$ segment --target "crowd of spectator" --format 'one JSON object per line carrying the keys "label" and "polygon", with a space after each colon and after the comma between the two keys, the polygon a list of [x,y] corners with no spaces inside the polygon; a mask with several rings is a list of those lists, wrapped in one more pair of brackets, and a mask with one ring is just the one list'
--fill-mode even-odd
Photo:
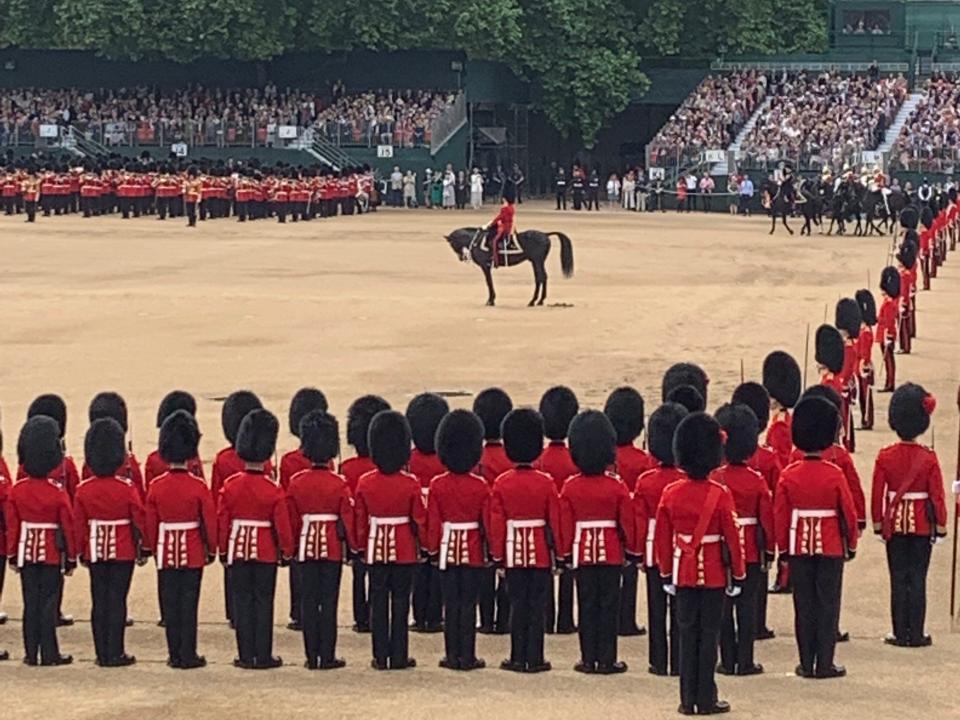
{"label": "crowd of spectator", "polygon": [[504,173],[502,169],[490,170],[477,167],[456,170],[452,164],[448,164],[443,168],[428,168],[420,175],[411,170],[402,171],[400,166],[394,166],[393,170],[382,179],[382,194],[388,207],[452,209],[482,209],[485,200],[497,201],[503,189],[504,184],[508,182],[514,185],[516,199],[522,203],[524,178],[516,164],[512,172]]}
{"label": "crowd of spectator", "polygon": [[233,145],[272,145],[291,136],[281,128],[295,128],[293,138],[310,128],[339,145],[388,145],[415,147],[429,144],[431,123],[455,101],[456,94],[421,91],[387,91],[347,93],[340,82],[324,93],[287,88],[281,89],[270,83],[262,87],[237,89],[210,88],[197,85],[175,90],[143,87],[92,90],[20,88],[0,90],[0,144],[30,143],[41,135],[41,125],[75,126],[105,145],[133,144],[150,145],[184,142],[190,145],[222,146]]}
{"label": "crowd of spectator", "polygon": [[753,166],[771,161],[788,160],[801,167],[839,167],[846,163],[856,164],[863,150],[873,150],[881,143],[908,93],[907,80],[901,75],[882,77],[873,72],[862,75],[842,75],[836,72],[812,73],[785,73],[769,77],[768,88],[770,103],[742,143],[740,149],[748,165]]}
{"label": "crowd of spectator", "polygon": [[909,116],[894,146],[894,163],[905,170],[917,170],[925,172],[941,172],[950,174],[954,172],[960,155],[960,84],[955,76],[935,75],[926,82],[923,97]]}

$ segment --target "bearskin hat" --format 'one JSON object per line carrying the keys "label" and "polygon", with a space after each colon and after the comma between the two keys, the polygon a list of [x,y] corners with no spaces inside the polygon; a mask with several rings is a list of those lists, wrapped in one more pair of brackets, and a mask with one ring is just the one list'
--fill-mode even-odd
{"label": "bearskin hat", "polygon": [[715,415],[716,419],[726,434],[724,445],[724,456],[729,463],[736,464],[745,464],[756,453],[758,446],[759,424],[756,416],[748,406],[740,404],[725,404],[718,409]]}
{"label": "bearskin hat", "polygon": [[200,437],[199,427],[194,416],[185,409],[179,409],[169,414],[163,421],[160,428],[158,446],[159,455],[166,462],[172,464],[183,464],[197,456]]}
{"label": "bearskin hat", "polygon": [[431,454],[435,453],[435,440],[438,427],[443,418],[449,411],[449,406],[446,400],[440,396],[432,393],[423,393],[414,397],[407,406],[405,415],[410,427],[413,443],[416,448],[422,453]]}
{"label": "bearskin hat", "polygon": [[436,433],[435,446],[439,459],[447,469],[454,473],[462,474],[470,472],[480,462],[483,450],[484,426],[476,414],[467,410],[454,410],[446,415],[441,421]]}
{"label": "bearskin hat", "polygon": [[86,464],[94,474],[99,477],[115,475],[126,459],[125,434],[120,424],[112,418],[104,417],[93,421],[85,435],[84,448]]}
{"label": "bearskin hat", "polygon": [[850,339],[855,339],[859,337],[860,331],[863,321],[862,313],[858,302],[852,298],[842,298],[837,304],[835,312],[835,326],[840,330],[845,331]]}
{"label": "bearskin hat", "polygon": [[870,290],[866,289],[856,291],[855,298],[860,308],[862,318],[865,325],[872,327],[877,324],[877,309],[875,299]]}
{"label": "bearskin hat", "polygon": [[161,428],[165,419],[178,410],[183,410],[192,416],[196,415],[197,406],[195,398],[189,393],[179,390],[174,390],[169,393],[162,399],[157,411],[157,427]]}
{"label": "bearskin hat", "polygon": [[762,383],[771,398],[784,408],[788,409],[795,406],[802,390],[801,371],[795,359],[787,353],[782,351],[774,351],[765,358],[762,370]]}
{"label": "bearskin hat", "polygon": [[685,407],[676,403],[664,403],[650,417],[647,430],[648,447],[651,455],[663,465],[673,467],[675,463],[673,440],[677,426],[690,413]]}
{"label": "bearskin hat", "polygon": [[840,420],[839,410],[830,402],[822,397],[808,397],[801,400],[797,405],[794,411],[791,426],[793,444],[801,451],[807,453],[821,452],[834,444]]}
{"label": "bearskin hat", "polygon": [[570,424],[579,411],[579,405],[577,397],[570,388],[563,386],[556,386],[547,390],[542,397],[539,404],[539,411],[544,423],[545,436],[552,441],[563,441],[567,436]]}
{"label": "bearskin hat", "polygon": [[409,461],[411,453],[411,433],[409,425],[403,414],[390,410],[386,410],[379,413],[371,420],[368,435],[368,444],[372,461],[382,473],[389,474],[397,473],[405,467]]}
{"label": "bearskin hat", "polygon": [[697,389],[690,385],[679,385],[671,390],[667,397],[666,402],[671,402],[680,404],[687,408],[688,412],[700,412],[705,410],[705,402],[703,397]]}
{"label": "bearskin hat", "polygon": [[815,398],[821,398],[826,400],[836,407],[839,412],[842,407],[842,399],[839,393],[832,387],[828,385],[818,384],[807,388],[802,395],[800,399]]}
{"label": "bearskin hat", "polygon": [[691,363],[683,362],[671,366],[664,375],[662,382],[662,401],[666,402],[671,391],[678,386],[685,385],[693,386],[700,394],[706,403],[708,394],[707,389],[709,380],[705,372],[698,366]]}
{"label": "bearskin hat", "polygon": [[744,405],[750,408],[757,420],[759,431],[765,429],[769,423],[770,405],[770,398],[766,390],[761,384],[754,382],[744,382],[734,390],[730,403]]}
{"label": "bearskin hat", "polygon": [[574,418],[569,427],[569,436],[570,452],[574,463],[584,475],[601,475],[616,461],[616,433],[609,419],[601,412],[592,410],[581,413]]}
{"label": "bearskin hat", "polygon": [[631,445],[643,431],[645,424],[644,401],[640,393],[632,387],[625,386],[615,389],[608,397],[604,407],[604,411],[613,426],[617,436],[617,446]]}
{"label": "bearskin hat", "polygon": [[52,418],[58,425],[60,429],[60,438],[64,437],[66,431],[67,413],[66,404],[60,396],[53,394],[44,394],[35,398],[30,405],[27,412],[27,419],[40,415]]}
{"label": "bearskin hat", "polygon": [[340,449],[339,426],[335,417],[322,409],[318,408],[308,411],[299,421],[300,452],[316,466],[325,466],[334,458],[338,456]]}
{"label": "bearskin hat", "polygon": [[925,433],[930,424],[930,418],[936,406],[936,400],[919,384],[907,383],[897,388],[891,399],[888,412],[888,421],[891,428],[902,440],[911,441]]}
{"label": "bearskin hat", "polygon": [[46,415],[38,414],[28,418],[20,432],[17,445],[18,460],[28,477],[45,478],[62,463],[64,455],[61,440],[60,427],[56,420]]}
{"label": "bearskin hat", "polygon": [[289,430],[294,436],[299,437],[299,430],[300,422],[306,414],[314,410],[327,411],[328,407],[327,398],[321,390],[311,387],[305,387],[298,390],[292,398],[288,414]]}
{"label": "bearskin hat", "polygon": [[912,205],[908,205],[899,213],[899,220],[901,227],[910,230],[915,230],[919,221],[919,212],[916,206]]}
{"label": "bearskin hat", "polygon": [[901,289],[901,280],[899,272],[894,266],[887,266],[882,272],[880,282],[880,289],[884,294],[893,299],[899,298]]}
{"label": "bearskin hat", "polygon": [[245,415],[239,427],[235,447],[238,456],[247,463],[266,463],[274,453],[276,449],[276,443],[279,430],[279,420],[269,411],[258,407]]}
{"label": "bearskin hat", "polygon": [[257,395],[250,391],[241,390],[231,393],[224,401],[221,412],[221,423],[224,436],[231,445],[236,446],[240,427],[246,415],[255,410],[259,410],[263,408],[262,404]]}
{"label": "bearskin hat", "polygon": [[722,433],[721,428],[716,419],[704,412],[689,413],[678,425],[673,441],[673,450],[677,466],[687,474],[691,479],[698,480],[706,479],[712,471],[721,465],[723,458]]}
{"label": "bearskin hat", "polygon": [[905,237],[904,243],[901,246],[899,251],[896,257],[897,261],[907,269],[911,269],[915,266],[917,255],[917,243],[908,241]]}
{"label": "bearskin hat", "polygon": [[933,209],[928,205],[924,205],[920,214],[920,220],[924,227],[929,230],[933,225],[935,214]]}
{"label": "bearskin hat", "polygon": [[501,436],[501,427],[504,419],[513,408],[512,400],[501,388],[489,388],[479,393],[476,397],[473,404],[473,411],[480,419],[484,426],[486,440],[499,440]]}
{"label": "bearskin hat", "polygon": [[538,412],[530,408],[519,408],[512,411],[504,418],[501,429],[506,455],[513,462],[519,464],[531,464],[541,455],[543,448],[543,420]]}
{"label": "bearskin hat", "polygon": [[815,339],[815,359],[817,363],[825,367],[832,373],[838,373],[842,371],[844,362],[844,341],[838,330],[832,326],[824,324],[817,329]]}
{"label": "bearskin hat", "polygon": [[92,400],[88,410],[88,416],[91,423],[102,418],[112,418],[119,424],[126,434],[128,427],[128,413],[125,401],[117,392],[100,392]]}
{"label": "bearskin hat", "polygon": [[372,395],[366,395],[358,398],[353,402],[348,411],[346,435],[348,444],[354,447],[358,456],[365,457],[370,456],[368,441],[370,422],[379,413],[391,409],[389,403],[380,396]]}

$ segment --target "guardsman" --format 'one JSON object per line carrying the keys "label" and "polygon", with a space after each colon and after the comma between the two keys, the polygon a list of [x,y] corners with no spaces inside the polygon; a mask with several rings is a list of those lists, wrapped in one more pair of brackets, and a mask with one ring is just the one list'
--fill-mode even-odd
{"label": "guardsman", "polygon": [[655,537],[657,524],[656,515],[664,489],[684,477],[683,472],[675,467],[673,440],[678,425],[688,413],[686,408],[676,403],[665,403],[651,415],[648,428],[649,451],[656,466],[639,476],[634,493],[634,503],[638,542],[644,543],[642,554],[645,568],[648,615],[649,647],[649,673],[660,676],[679,674],[679,650],[678,637],[679,627],[676,621],[676,605],[673,598],[663,591],[656,552]]}
{"label": "guardsman", "polygon": [[896,384],[896,364],[895,349],[897,340],[900,314],[901,276],[896,267],[888,266],[881,272],[880,288],[883,299],[879,310],[877,324],[876,341],[882,352],[884,367],[884,386],[877,392],[884,393],[893,392]]}
{"label": "guardsman", "polygon": [[[328,407],[326,396],[317,388],[305,387],[298,390],[293,396],[288,414],[288,423],[291,434],[299,439],[299,426],[302,419],[306,414],[314,410],[327,411]],[[312,467],[311,462],[303,453],[299,447],[284,454],[279,462],[279,479],[281,487],[286,491],[289,487],[291,478],[297,473]],[[292,563],[289,570],[290,612],[287,628],[296,631],[302,630],[300,619],[300,590],[299,567],[298,563]]]}
{"label": "guardsman", "polygon": [[899,330],[900,352],[904,354],[910,354],[912,347],[912,340],[915,335],[915,307],[914,303],[917,243],[915,241],[915,235],[908,231],[903,244],[896,256],[900,278],[900,301]]}
{"label": "guardsman", "polygon": [[454,410],[441,421],[436,438],[437,452],[447,471],[432,480],[428,498],[426,536],[426,548],[440,572],[444,610],[444,641],[445,653],[439,664],[443,668],[466,671],[485,667],[485,661],[476,656],[476,619],[480,588],[484,577],[487,554],[485,528],[488,522],[490,488],[484,479],[473,471],[481,459],[484,431],[483,424],[474,413],[464,410]]}
{"label": "guardsman", "polygon": [[921,209],[920,217],[923,228],[918,230],[918,258],[923,285],[923,290],[931,290],[931,279],[936,277],[937,264],[933,256],[939,252],[935,247],[937,240],[937,235],[934,225],[935,219],[933,209],[928,205],[924,205]]}
{"label": "guardsman", "polygon": [[206,666],[206,659],[197,653],[197,629],[199,600],[204,566],[212,563],[216,559],[218,534],[216,510],[211,494],[202,476],[191,472],[190,467],[197,457],[200,434],[195,417],[186,409],[177,409],[167,415],[160,426],[157,454],[167,469],[150,483],[147,496],[145,539],[146,545],[154,555],[158,573],[158,589],[168,651],[167,666],[179,669],[194,669]]}
{"label": "guardsman", "polygon": [[[354,447],[356,455],[342,462],[339,469],[355,497],[359,479],[365,474],[374,471],[376,467],[370,456],[368,440],[369,427],[372,420],[379,412],[391,409],[389,403],[381,397],[373,395],[366,395],[355,400],[348,410],[346,437],[348,444]],[[363,633],[370,632],[370,611],[367,589],[367,569],[362,555],[354,561],[352,568],[352,598],[354,621],[353,632]]]}
{"label": "guardsman", "polygon": [[198,207],[202,199],[203,183],[199,170],[194,164],[187,169],[187,176],[182,186],[182,192],[183,200],[188,221],[188,227],[195,227],[197,221]]}
{"label": "guardsman", "polygon": [[802,460],[791,464],[783,470],[774,501],[774,524],[778,548],[789,557],[800,664],[794,670],[802,678],[828,678],[844,676],[846,669],[834,663],[844,561],[854,557],[858,539],[856,510],[844,475],[838,467],[822,459],[822,453],[834,444],[840,423],[839,409],[822,397],[808,397],[800,401],[795,410],[791,429],[794,444],[804,455]]}
{"label": "guardsman", "polygon": [[7,553],[13,560],[21,578],[23,601],[23,635],[25,651],[24,664],[49,666],[70,664],[73,658],[60,652],[56,634],[58,623],[58,606],[62,593],[62,574],[71,574],[76,566],[76,554],[73,530],[73,516],[67,491],[50,477],[64,461],[60,427],[56,420],[41,414],[29,418],[20,433],[17,448],[19,464],[25,475],[11,488],[5,511]]}
{"label": "guardsman", "polygon": [[628,488],[617,476],[608,472],[616,457],[616,432],[603,412],[587,411],[577,416],[569,425],[570,451],[579,472],[565,482],[560,497],[560,553],[569,568],[576,572],[579,617],[580,661],[573,667],[576,671],[589,674],[614,674],[626,672],[627,664],[617,659],[617,646],[621,569],[625,563],[635,564],[639,558],[634,511]]}
{"label": "guardsman", "polygon": [[35,169],[30,168],[25,178],[21,181],[20,190],[23,199],[24,207],[27,217],[26,222],[31,223],[35,222],[37,208],[42,196],[42,183],[40,179],[37,175]]}
{"label": "guardsman", "polygon": [[13,165],[7,165],[4,173],[0,174],[0,199],[2,199],[4,214],[8,216],[14,215],[17,203],[17,199],[21,192],[21,185],[18,177],[17,168]]}
{"label": "guardsman", "polygon": [[112,417],[103,417],[93,421],[85,436],[85,459],[92,476],[79,484],[74,500],[74,516],[79,560],[89,569],[92,601],[91,621],[97,664],[102,667],[120,667],[135,664],[135,657],[126,653],[124,639],[127,617],[127,600],[135,564],[145,558],[140,544],[145,530],[144,511],[140,493],[133,481],[117,474],[128,460],[123,427]]}
{"label": "guardsman", "polygon": [[[544,423],[544,428],[548,443],[535,464],[535,468],[549,475],[554,481],[559,495],[567,478],[577,473],[579,468],[574,464],[566,441],[568,430],[579,409],[577,397],[569,387],[556,386],[547,390],[541,398],[539,405],[539,411]],[[550,593],[546,617],[547,632],[552,633],[555,629],[558,634],[571,634],[577,631],[574,622],[574,573],[566,572],[560,575],[558,593]]]}
{"label": "guardsman", "polygon": [[[3,457],[3,437],[2,430],[0,430],[0,599],[2,595],[8,559],[7,555],[5,521],[5,513],[6,505],[13,482],[9,469]],[[9,620],[6,612],[0,612],[0,625],[4,624]],[[0,649],[0,660],[8,659],[9,655],[7,651]]]}
{"label": "guardsman", "polygon": [[[502,422],[513,408],[512,400],[501,388],[489,388],[480,392],[474,400],[473,411],[480,419],[483,424],[485,441],[478,471],[491,487],[499,476],[514,467],[504,450],[501,430]],[[509,630],[510,606],[505,583],[495,567],[488,567],[480,591],[480,625],[479,632],[485,634],[507,634]]]}
{"label": "guardsman", "polygon": [[[435,440],[437,429],[444,416],[449,412],[448,402],[434,393],[423,393],[414,397],[407,406],[405,415],[411,430],[413,445],[408,470],[420,483],[424,504],[427,504],[431,480],[446,471],[436,451]],[[411,629],[416,632],[435,633],[442,631],[443,617],[442,597],[439,571],[431,563],[422,563],[416,571],[412,600],[414,621]]]}
{"label": "guardsman", "polygon": [[916,442],[927,430],[936,404],[935,399],[921,386],[909,383],[897,388],[891,399],[888,416],[889,425],[900,441],[879,451],[874,468],[871,508],[874,532],[885,541],[891,588],[891,609],[893,632],[885,638],[885,643],[901,647],[924,647],[932,644],[931,637],[924,632],[926,608],[926,582],[933,543],[946,535],[947,510],[944,498],[943,478],[936,452]]}
{"label": "guardsman", "polygon": [[[845,348],[844,341],[839,331],[833,326],[824,324],[817,328],[815,339],[815,359],[820,377],[820,384],[830,387],[842,398],[844,386],[843,372],[845,361]],[[841,439],[843,436],[843,418],[841,413]]]}
{"label": "guardsman", "polygon": [[681,362],[673,365],[666,371],[662,379],[661,388],[661,402],[670,402],[670,393],[683,386],[689,386],[696,390],[705,405],[708,397],[709,378],[703,369],[693,363]]}
{"label": "guardsman", "polygon": [[732,495],[722,486],[708,478],[722,462],[722,430],[716,420],[704,413],[690,413],[679,424],[673,441],[677,465],[685,474],[684,478],[665,489],[658,509],[655,536],[657,559],[664,591],[675,596],[679,629],[680,693],[681,702],[678,711],[682,714],[716,714],[730,711],[729,703],[719,699],[714,676],[725,595],[735,597],[741,593],[746,574],[743,546]]}
{"label": "guardsman", "polygon": [[755,675],[763,672],[763,666],[754,661],[754,645],[756,632],[761,627],[757,619],[760,592],[764,592],[764,569],[772,563],[774,556],[774,539],[772,494],[764,478],[748,464],[758,451],[759,424],[752,410],[747,405],[724,405],[717,411],[716,417],[727,436],[724,446],[725,463],[711,475],[711,479],[726,487],[732,495],[737,515],[736,521],[743,537],[746,574],[742,592],[738,597],[726,599],[720,635],[720,649],[721,661],[718,671],[728,675]]}
{"label": "guardsman", "polygon": [[364,551],[370,582],[370,609],[373,657],[370,665],[377,670],[414,668],[417,662],[409,654],[407,625],[412,584],[417,565],[421,558],[421,550],[418,539],[424,536],[426,513],[418,480],[403,470],[409,461],[411,449],[411,432],[405,417],[397,412],[388,410],[377,414],[370,423],[369,438],[370,455],[377,469],[361,477],[356,492],[357,540]]}
{"label": "guardsman", "polygon": [[873,387],[875,383],[875,372],[873,362],[873,347],[875,340],[875,334],[874,329],[877,324],[877,309],[875,300],[871,292],[867,288],[856,291],[855,298],[860,308],[862,320],[859,336],[857,340],[857,368],[856,375],[858,386],[857,396],[859,401],[861,420],[861,429],[867,431],[872,430],[874,422],[874,410]]}
{"label": "guardsman", "polygon": [[[128,414],[125,400],[118,394],[114,392],[100,392],[92,400],[88,410],[88,419],[91,424],[99,419],[106,418],[114,419],[122,428],[125,435],[128,431]],[[115,475],[130,481],[139,494],[142,503],[146,499],[146,490],[144,479],[140,464],[132,450],[132,446],[128,441],[126,454],[124,462]],[[81,479],[85,480],[94,476],[93,471],[84,463],[81,472]]]}
{"label": "guardsman", "polygon": [[835,314],[835,325],[843,338],[844,348],[844,356],[843,367],[839,378],[842,385],[841,396],[843,403],[841,412],[843,427],[841,437],[845,448],[851,452],[855,452],[855,435],[853,417],[853,407],[857,397],[858,385],[858,371],[859,361],[858,342],[863,320],[862,313],[858,302],[852,298],[842,298],[837,304]]}
{"label": "guardsman", "polygon": [[551,573],[555,565],[557,546],[562,544],[559,516],[559,501],[555,484],[550,476],[535,469],[534,465],[543,450],[543,422],[538,412],[531,409],[517,409],[510,412],[503,421],[502,430],[505,452],[515,467],[498,477],[494,484],[491,496],[489,538],[493,560],[505,570],[505,578],[511,606],[510,621],[511,647],[510,657],[501,663],[501,669],[516,672],[537,673],[551,670],[551,664],[544,659],[544,618],[551,587]]}
{"label": "guardsman", "polygon": [[337,613],[343,563],[355,553],[359,547],[355,532],[354,503],[349,487],[342,477],[329,468],[339,454],[339,428],[336,419],[320,408],[311,411],[302,418],[299,427],[302,452],[312,466],[299,472],[291,479],[287,495],[293,533],[297,546],[294,562],[301,582],[300,609],[307,669],[335,669],[345,666],[345,661],[336,657]]}
{"label": "guardsman", "polygon": [[285,495],[268,468],[268,461],[275,451],[279,425],[275,416],[263,409],[254,409],[243,417],[236,438],[236,454],[245,465],[242,471],[230,477],[223,487],[219,501],[217,522],[220,559],[230,570],[233,622],[236,632],[238,656],[234,661],[234,666],[246,669],[266,669],[279,667],[283,660],[273,655],[273,611],[278,563],[290,560],[294,552],[294,545]]}
{"label": "guardsman", "polygon": [[792,409],[796,404],[802,391],[802,378],[799,366],[793,357],[782,351],[774,351],[765,358],[762,371],[762,383],[770,397],[771,420],[766,432],[766,444],[776,452],[782,468],[788,463],[793,449],[791,430]]}
{"label": "guardsman", "polygon": [[[167,417],[180,410],[187,412],[190,416],[195,418],[197,406],[194,397],[185,391],[175,390],[167,394],[161,401],[158,408],[156,426],[159,431]],[[163,458],[158,448],[152,451],[146,459],[144,466],[144,483],[148,491],[153,480],[164,474],[170,469],[169,465]],[[189,472],[195,476],[204,479],[204,466],[198,455],[188,459],[186,464]]]}

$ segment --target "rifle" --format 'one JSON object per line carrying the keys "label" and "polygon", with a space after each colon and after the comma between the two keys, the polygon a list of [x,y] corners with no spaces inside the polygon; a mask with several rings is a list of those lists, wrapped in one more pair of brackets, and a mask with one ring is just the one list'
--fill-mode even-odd
{"label": "rifle", "polygon": [[729,548],[723,539],[720,544],[721,556],[721,560],[724,567],[726,588],[727,595],[730,597],[730,593],[734,585],[733,580],[731,567],[732,561]]}
{"label": "rifle", "polygon": [[[955,617],[955,607],[957,576],[958,531],[958,511],[960,511],[957,500],[955,498],[954,509],[952,544],[951,577],[950,603],[951,630],[953,625],[953,621]],[[960,432],[958,432],[958,451],[956,475],[956,480],[960,483]],[[960,410],[960,388],[958,388],[957,403]]]}
{"label": "rifle", "polygon": [[806,329],[806,334],[804,356],[802,387],[806,389],[806,383],[809,353],[810,325],[808,321]]}
{"label": "rifle", "polygon": [[850,552],[848,534],[849,529],[844,515],[841,508],[837,513],[838,522],[843,550],[844,561],[848,561],[850,558]]}
{"label": "rifle", "polygon": [[742,357],[740,360],[740,383],[743,384],[745,380],[744,362]]}

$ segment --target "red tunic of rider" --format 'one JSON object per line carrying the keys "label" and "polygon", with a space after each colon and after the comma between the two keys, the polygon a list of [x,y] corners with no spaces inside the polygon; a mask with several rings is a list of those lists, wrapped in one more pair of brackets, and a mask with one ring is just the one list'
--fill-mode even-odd
{"label": "red tunic of rider", "polygon": [[493,254],[493,262],[494,266],[500,265],[499,256],[497,251],[500,242],[509,237],[513,229],[515,210],[513,203],[505,199],[498,214],[491,223],[491,227],[495,228],[496,233],[491,246],[491,250]]}

